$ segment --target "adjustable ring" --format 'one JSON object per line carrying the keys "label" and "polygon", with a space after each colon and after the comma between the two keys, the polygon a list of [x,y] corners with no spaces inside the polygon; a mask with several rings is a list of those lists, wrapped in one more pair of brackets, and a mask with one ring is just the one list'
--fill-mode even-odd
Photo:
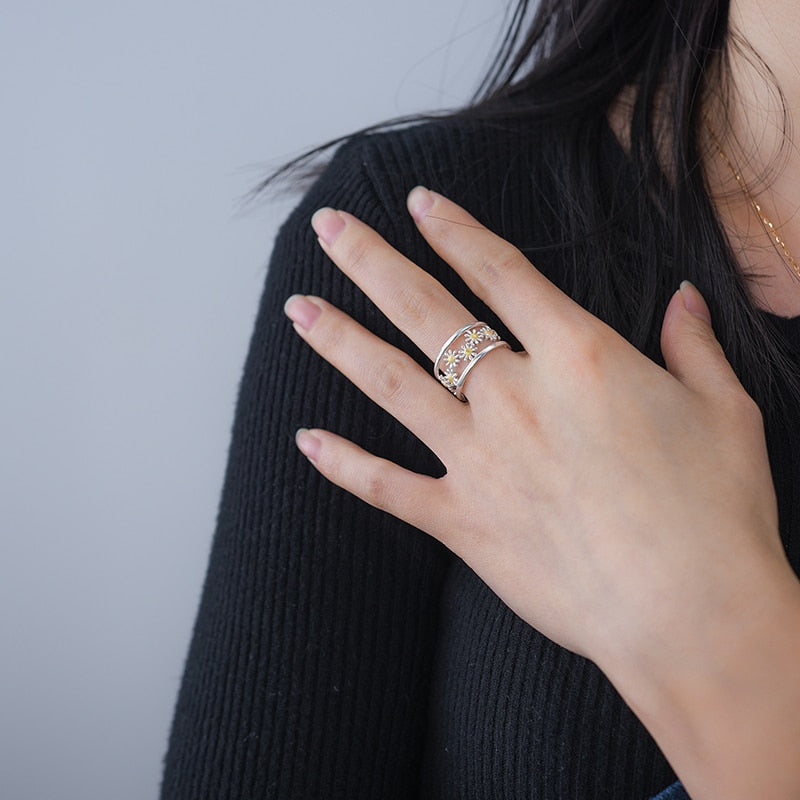
{"label": "adjustable ring", "polygon": [[470,372],[478,361],[491,351],[503,347],[510,349],[508,343],[500,339],[496,331],[484,322],[475,321],[459,329],[447,339],[441,349],[433,367],[433,375],[462,402],[468,402],[463,393],[463,387]]}

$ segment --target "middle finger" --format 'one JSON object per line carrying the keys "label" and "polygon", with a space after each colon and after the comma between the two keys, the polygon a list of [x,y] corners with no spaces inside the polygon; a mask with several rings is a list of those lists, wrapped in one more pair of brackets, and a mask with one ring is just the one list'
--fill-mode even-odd
{"label": "middle finger", "polygon": [[367,294],[380,310],[424,352],[433,363],[443,344],[456,330],[475,320],[474,316],[433,277],[389,245],[380,235],[356,218],[346,212],[323,207],[312,217],[312,225],[326,254]]}

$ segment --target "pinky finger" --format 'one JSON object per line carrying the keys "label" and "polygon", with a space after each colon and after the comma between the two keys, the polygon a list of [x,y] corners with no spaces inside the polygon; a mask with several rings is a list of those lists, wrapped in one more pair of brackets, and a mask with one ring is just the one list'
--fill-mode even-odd
{"label": "pinky finger", "polygon": [[308,458],[320,473],[334,483],[374,507],[384,511],[440,539],[445,520],[439,510],[448,506],[443,501],[443,487],[441,479],[415,473],[387,460],[371,454],[345,438],[321,429],[299,429],[296,435],[297,446]]}

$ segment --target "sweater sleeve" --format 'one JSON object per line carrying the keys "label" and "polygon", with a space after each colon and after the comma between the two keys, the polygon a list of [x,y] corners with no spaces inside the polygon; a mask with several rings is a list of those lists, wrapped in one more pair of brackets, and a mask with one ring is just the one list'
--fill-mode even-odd
{"label": "sweater sleeve", "polygon": [[682,784],[678,782],[671,785],[650,800],[690,800],[689,796],[686,792]]}
{"label": "sweater sleeve", "polygon": [[286,297],[296,292],[322,295],[379,335],[423,360],[421,355],[323,254],[309,225],[310,215],[321,205],[331,205],[356,214],[413,257],[427,258],[405,213],[387,206],[385,188],[373,185],[363,143],[357,140],[341,149],[282,228],[275,245],[240,385],[226,472],[207,574],[173,721],[161,791],[162,800],[248,798],[413,798],[419,796],[418,765],[424,744],[428,680],[436,637],[437,603],[451,555],[435,540],[394,518],[372,508],[322,478],[296,449],[293,436],[298,427],[325,427],[351,439],[372,452],[420,472],[440,477],[445,470],[430,451],[318,356],[297,336],[282,309]]}

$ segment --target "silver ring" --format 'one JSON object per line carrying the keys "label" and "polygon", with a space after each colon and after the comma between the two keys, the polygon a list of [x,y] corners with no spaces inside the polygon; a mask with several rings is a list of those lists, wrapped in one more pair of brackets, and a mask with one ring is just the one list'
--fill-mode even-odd
{"label": "silver ring", "polygon": [[[459,329],[448,338],[440,350],[433,367],[433,375],[462,402],[468,402],[463,393],[463,387],[467,377],[474,366],[484,355],[500,347],[510,348],[507,342],[501,340],[497,332],[484,322],[475,321]],[[462,339],[460,347],[456,345],[459,339]]]}

